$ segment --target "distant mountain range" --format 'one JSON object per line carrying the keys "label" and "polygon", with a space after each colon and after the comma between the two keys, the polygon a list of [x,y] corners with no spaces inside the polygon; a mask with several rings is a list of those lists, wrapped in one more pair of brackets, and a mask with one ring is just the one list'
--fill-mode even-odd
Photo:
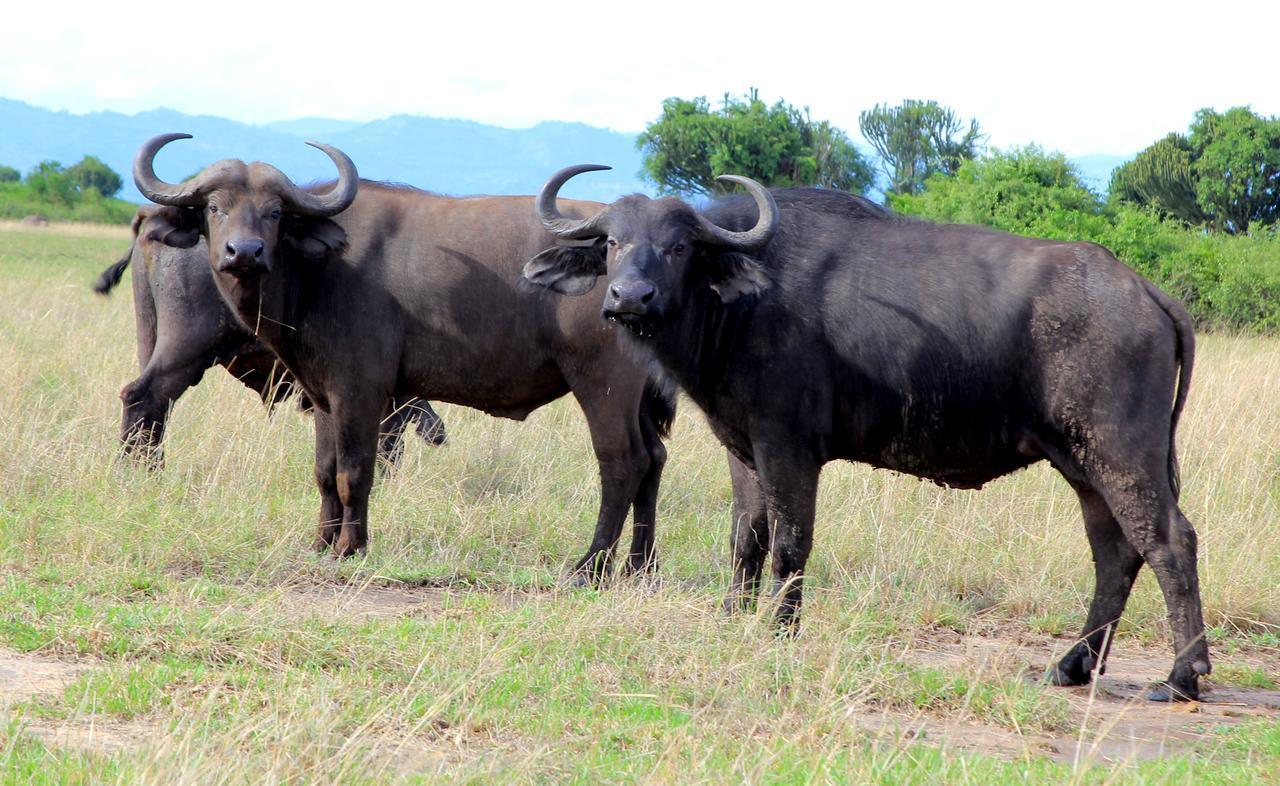
{"label": "distant mountain range", "polygon": [[635,136],[575,123],[548,122],[524,129],[506,129],[468,121],[400,115],[365,123],[311,117],[259,126],[210,116],[192,116],[164,108],[131,115],[101,111],[82,115],[43,109],[14,100],[0,99],[0,163],[27,172],[41,161],[53,159],[69,166],[86,154],[97,156],[126,179],[121,198],[143,202],[129,175],[134,154],[144,140],[158,133],[187,132],[195,137],[170,144],[156,158],[157,175],[172,182],[189,176],[213,161],[230,157],[271,162],[299,183],[332,178],[336,172],[324,154],[303,144],[309,138],[338,146],[354,160],[363,178],[391,180],[446,194],[533,194],[555,169],[574,163],[606,163],[614,169],[575,179],[563,189],[567,197],[611,201],[622,194],[651,191],[639,178],[642,157],[635,147]]}
{"label": "distant mountain range", "polygon": [[[142,141],[156,134],[179,131],[194,134],[194,139],[175,142],[161,152],[156,161],[157,174],[170,181],[182,180],[215,160],[230,157],[271,162],[299,183],[334,177],[334,168],[323,154],[301,143],[308,139],[334,144],[352,157],[364,178],[395,181],[450,195],[535,193],[551,172],[573,163],[603,163],[614,169],[575,179],[565,186],[564,196],[609,201],[628,193],[652,193],[653,189],[640,179],[641,158],[633,135],[576,123],[546,122],[524,129],[508,129],[462,120],[399,115],[366,123],[313,117],[255,126],[217,117],[160,109],[129,115],[112,112],[77,114],[40,108],[18,101],[0,98],[0,164],[14,167],[25,173],[44,159],[70,165],[85,155],[95,155],[124,177],[126,185],[120,197],[139,202],[144,201],[129,178],[133,157]],[[1099,192],[1105,191],[1112,169],[1132,156],[1092,155],[1073,159],[1087,185]]]}

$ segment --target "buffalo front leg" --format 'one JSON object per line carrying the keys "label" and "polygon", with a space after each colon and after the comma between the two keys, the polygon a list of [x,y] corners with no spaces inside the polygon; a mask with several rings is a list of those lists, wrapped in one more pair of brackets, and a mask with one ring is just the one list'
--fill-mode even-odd
{"label": "buffalo front leg", "polygon": [[615,549],[629,510],[650,467],[651,460],[641,433],[638,418],[639,390],[632,396],[624,395],[622,386],[612,389],[607,385],[602,384],[574,391],[587,419],[601,478],[601,501],[593,539],[587,552],[575,565],[571,573],[571,580],[578,585],[600,584],[608,575]]}
{"label": "buffalo front leg", "polygon": [[757,473],[726,450],[732,485],[732,516],[731,535],[732,577],[729,593],[724,601],[725,611],[750,610],[754,606],[759,590],[760,579],[769,546],[770,529],[764,494]]}
{"label": "buffalo front leg", "polygon": [[771,558],[774,581],[773,593],[777,600],[776,622],[782,631],[794,635],[798,628],[802,599],[803,572],[811,551],[820,465],[800,447],[784,436],[776,441],[757,441],[753,448],[760,484],[763,490],[771,535]]}
{"label": "buffalo front leg", "polygon": [[655,427],[647,416],[642,415],[640,424],[642,435],[650,461],[648,470],[642,479],[633,503],[633,535],[625,571],[629,574],[653,573],[657,571],[656,540],[656,517],[657,501],[662,474],[667,458],[667,451]]}
{"label": "buffalo front leg", "polygon": [[1077,488],[1095,566],[1095,592],[1080,640],[1050,671],[1049,678],[1053,684],[1063,686],[1088,684],[1095,669],[1104,675],[1106,659],[1111,646],[1116,626],[1123,611],[1135,580],[1143,564],[1142,558],[1129,542],[1102,496],[1090,488]]}
{"label": "buffalo front leg", "polygon": [[335,487],[342,506],[342,519],[340,532],[333,548],[336,557],[345,557],[365,552],[368,541],[368,502],[373,483],[378,441],[378,430],[385,398],[366,396],[334,402],[332,417],[336,449]]}
{"label": "buffalo front leg", "polygon": [[323,552],[334,545],[340,533],[343,517],[343,505],[337,490],[337,439],[332,416],[317,409],[314,412],[315,440],[315,477],[321,500],[317,536],[313,546],[314,550]]}

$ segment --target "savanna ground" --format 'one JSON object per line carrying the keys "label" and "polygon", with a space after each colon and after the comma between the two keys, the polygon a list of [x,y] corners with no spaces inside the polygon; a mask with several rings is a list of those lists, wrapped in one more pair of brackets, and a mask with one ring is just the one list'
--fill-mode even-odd
{"label": "savanna ground", "polygon": [[1108,674],[1090,688],[1054,689],[1039,682],[1044,665],[1071,645],[1091,594],[1092,569],[1077,504],[1067,485],[1043,464],[974,492],[957,492],[859,466],[832,464],[824,475],[803,632],[795,641],[774,637],[766,613],[726,618],[717,601],[727,585],[728,478],[721,452],[696,411],[686,403],[675,427],[660,505],[660,581],[622,581],[602,591],[561,587],[565,567],[589,541],[599,491],[584,424],[571,401],[556,402],[520,424],[442,405],[451,443],[437,450],[412,439],[402,465],[374,489],[370,555],[340,564],[309,552],[318,502],[311,478],[311,422],[289,405],[268,416],[255,397],[217,368],[177,405],[168,442],[168,467],[154,475],[117,459],[118,388],[136,375],[130,289],[97,299],[87,285],[128,243],[119,229],[0,227],[0,755],[4,782],[620,782],[1278,782],[1280,773],[1280,340],[1203,336],[1190,403],[1180,434],[1185,509],[1200,531],[1202,589],[1216,665],[1204,703],[1169,707],[1134,698],[1172,663],[1163,603],[1151,574],[1144,570],[1127,611]]}

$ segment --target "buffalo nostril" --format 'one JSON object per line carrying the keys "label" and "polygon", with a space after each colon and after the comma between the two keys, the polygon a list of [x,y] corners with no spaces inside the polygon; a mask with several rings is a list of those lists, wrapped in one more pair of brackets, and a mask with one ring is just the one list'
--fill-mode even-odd
{"label": "buffalo nostril", "polygon": [[616,300],[622,298],[622,294],[616,285],[609,287],[609,292],[610,296]]}
{"label": "buffalo nostril", "polygon": [[236,255],[236,248],[232,242],[227,242],[225,248],[226,252],[228,256],[233,257]]}
{"label": "buffalo nostril", "polygon": [[264,246],[262,244],[258,244],[254,251],[254,259],[260,259],[262,255],[264,250]]}
{"label": "buffalo nostril", "polygon": [[647,292],[646,292],[641,296],[640,300],[642,304],[646,304],[652,300],[656,292],[653,288],[649,288]]}

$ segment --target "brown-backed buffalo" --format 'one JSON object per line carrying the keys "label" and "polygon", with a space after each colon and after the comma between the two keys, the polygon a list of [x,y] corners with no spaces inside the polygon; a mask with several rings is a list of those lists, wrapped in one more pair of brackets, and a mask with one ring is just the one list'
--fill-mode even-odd
{"label": "brown-backed buffalo", "polygon": [[[314,143],[339,167],[339,179],[330,190],[300,189],[269,164],[223,160],[181,185],[160,182],[151,164],[161,146],[186,134],[167,134],[148,141],[138,153],[133,174],[142,194],[167,207],[153,215],[148,236],[171,246],[191,248],[204,236],[216,285],[240,321],[278,355],[316,406],[317,444],[316,477],[322,500],[317,546],[344,556],[366,548],[367,509],[380,407],[388,396],[416,396],[464,405],[516,420],[571,391],[584,411],[599,466],[602,488],[595,538],[574,574],[580,578],[600,578],[606,569],[630,507],[635,507],[635,530],[627,567],[636,571],[652,566],[655,507],[665,450],[660,439],[675,412],[665,398],[647,384],[647,374],[619,349],[615,331],[598,320],[600,303],[558,298],[521,282],[522,260],[553,241],[532,213],[532,197],[445,198],[408,188],[359,181],[352,161],[335,148]],[[568,208],[586,215],[602,205],[581,202]]]}
{"label": "brown-backed buffalo", "polygon": [[[290,394],[294,383],[271,351],[241,325],[217,291],[203,242],[189,249],[176,249],[148,238],[148,219],[158,208],[140,206],[131,224],[133,241],[124,255],[101,274],[93,289],[104,296],[116,286],[131,263],[140,376],[121,390],[123,406],[121,440],[125,451],[158,466],[163,462],[163,436],[171,408],[188,388],[198,383],[207,369],[219,363],[272,407]],[[393,464],[403,452],[403,435],[411,423],[430,444],[444,444],[444,424],[426,401],[408,398],[390,401],[381,426],[380,456]],[[310,409],[303,396],[303,409]]]}
{"label": "brown-backed buffalo", "polygon": [[597,167],[572,167],[552,176],[536,202],[546,228],[562,240],[581,244],[574,255],[555,250],[531,258],[524,273],[534,283],[583,293],[604,276],[603,316],[627,327],[626,345],[658,364],[704,410],[715,432],[733,455],[735,487],[733,606],[753,598],[769,547],[781,622],[795,624],[801,604],[801,578],[811,546],[819,471],[831,459],[850,459],[963,488],[973,488],[1042,459],[1050,461],[1078,493],[1096,566],[1096,591],[1081,641],[1054,667],[1057,684],[1082,684],[1103,667],[1111,635],[1142,563],[1153,567],[1168,604],[1176,656],[1170,677],[1150,695],[1162,699],[1196,697],[1199,677],[1210,670],[1199,596],[1195,530],[1179,509],[1174,434],[1188,391],[1195,348],[1190,322],[1182,307],[1097,245],[1030,239],[974,227],[937,225],[896,217],[857,196],[817,189],[768,190],[745,178],[728,178],[748,187],[752,195],[726,199],[700,213],[677,199],[630,196],[583,220],[562,217],[554,204],[557,190],[569,177]]}

